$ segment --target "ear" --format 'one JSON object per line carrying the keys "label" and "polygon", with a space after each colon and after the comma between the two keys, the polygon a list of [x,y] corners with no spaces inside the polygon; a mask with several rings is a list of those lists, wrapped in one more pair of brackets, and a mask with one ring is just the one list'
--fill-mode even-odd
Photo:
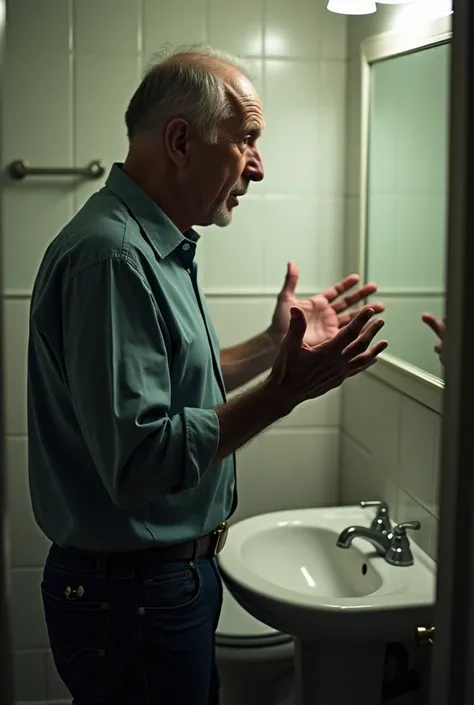
{"label": "ear", "polygon": [[191,133],[190,127],[188,122],[181,118],[175,118],[168,123],[164,132],[164,142],[166,151],[170,159],[179,167],[183,167],[187,164],[189,157]]}

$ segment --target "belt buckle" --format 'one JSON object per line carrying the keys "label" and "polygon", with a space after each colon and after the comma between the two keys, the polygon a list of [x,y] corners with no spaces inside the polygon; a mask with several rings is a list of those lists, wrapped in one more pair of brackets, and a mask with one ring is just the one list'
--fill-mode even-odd
{"label": "belt buckle", "polygon": [[216,555],[220,553],[224,547],[227,539],[228,529],[228,523],[225,521],[221,523],[213,533],[215,540],[213,553]]}

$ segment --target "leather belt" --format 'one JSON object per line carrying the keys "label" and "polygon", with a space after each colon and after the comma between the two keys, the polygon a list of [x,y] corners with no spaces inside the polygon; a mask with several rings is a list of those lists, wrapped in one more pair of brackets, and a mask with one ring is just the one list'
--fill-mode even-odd
{"label": "leather belt", "polygon": [[196,557],[213,556],[218,554],[223,548],[227,539],[228,527],[227,522],[223,522],[212,532],[204,536],[199,539],[199,551],[195,554],[195,541],[189,541],[178,544],[165,546],[152,546],[148,548],[131,552],[125,552],[108,554],[109,559],[113,561],[129,560],[134,561],[142,559],[145,560],[154,560],[163,562],[186,561],[191,561]]}
{"label": "leather belt", "polygon": [[[165,546],[154,546],[137,553],[147,553],[155,559],[165,562],[180,561],[191,561],[195,556],[195,541],[189,541],[180,544]],[[227,522],[223,522],[212,532],[204,536],[199,539],[199,550],[196,557],[215,556],[223,549],[227,539],[228,529],[229,528]]]}

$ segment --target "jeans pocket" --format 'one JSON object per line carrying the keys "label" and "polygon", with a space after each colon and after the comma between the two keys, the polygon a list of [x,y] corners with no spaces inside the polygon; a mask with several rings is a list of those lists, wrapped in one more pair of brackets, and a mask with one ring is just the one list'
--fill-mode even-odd
{"label": "jeans pocket", "polygon": [[177,569],[176,564],[163,564],[160,571],[143,578],[145,601],[143,607],[146,612],[162,613],[166,612],[181,613],[186,611],[198,601],[202,590],[202,578],[199,568],[188,564],[184,567]]}
{"label": "jeans pocket", "polygon": [[48,635],[55,663],[59,675],[75,699],[81,702],[99,697],[103,689],[105,673],[105,662],[109,613],[109,604],[105,601],[97,600],[93,593],[88,599],[88,592],[94,593],[94,589],[88,590],[92,586],[72,584],[66,575],[46,569],[41,589]]}

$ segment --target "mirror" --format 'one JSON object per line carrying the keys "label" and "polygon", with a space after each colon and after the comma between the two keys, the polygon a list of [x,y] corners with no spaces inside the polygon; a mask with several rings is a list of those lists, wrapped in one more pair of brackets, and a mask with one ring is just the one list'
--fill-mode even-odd
{"label": "mirror", "polygon": [[444,317],[445,299],[445,258],[447,223],[450,53],[451,43],[444,41],[389,56],[383,50],[379,59],[376,53],[368,63],[368,90],[366,151],[366,188],[364,248],[365,277],[378,283],[381,300],[386,304],[384,336],[390,341],[390,355],[435,377],[442,377],[442,366],[434,348],[437,338],[422,320],[422,313],[429,313],[439,318]]}

